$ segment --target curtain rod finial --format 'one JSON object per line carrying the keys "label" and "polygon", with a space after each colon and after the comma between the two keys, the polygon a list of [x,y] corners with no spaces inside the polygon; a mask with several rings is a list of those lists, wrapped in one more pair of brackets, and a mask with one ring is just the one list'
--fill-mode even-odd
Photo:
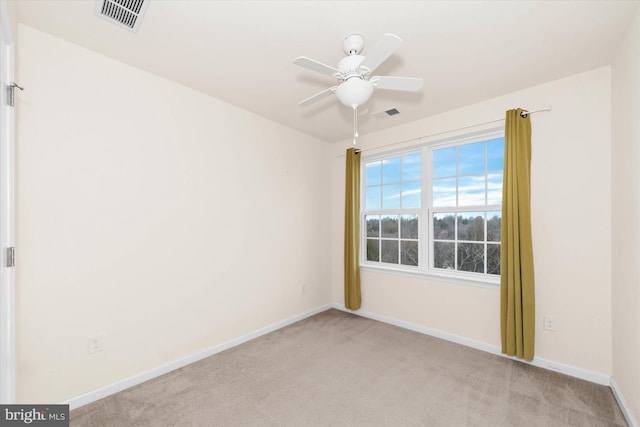
{"label": "curtain rod finial", "polygon": [[550,104],[535,110],[525,110],[521,111],[520,115],[522,118],[526,118],[529,114],[546,111],[548,112],[552,111],[552,107]]}

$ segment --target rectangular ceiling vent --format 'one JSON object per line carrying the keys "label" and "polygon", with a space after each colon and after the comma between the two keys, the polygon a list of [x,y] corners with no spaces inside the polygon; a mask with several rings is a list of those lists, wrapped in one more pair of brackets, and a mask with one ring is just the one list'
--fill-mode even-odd
{"label": "rectangular ceiling vent", "polygon": [[387,118],[387,117],[396,115],[400,113],[398,109],[396,108],[389,108],[391,109],[384,110],[373,114],[373,116],[377,119]]}
{"label": "rectangular ceiling vent", "polygon": [[137,32],[143,15],[148,5],[149,0],[97,0],[96,9],[97,14],[114,23],[133,32]]}

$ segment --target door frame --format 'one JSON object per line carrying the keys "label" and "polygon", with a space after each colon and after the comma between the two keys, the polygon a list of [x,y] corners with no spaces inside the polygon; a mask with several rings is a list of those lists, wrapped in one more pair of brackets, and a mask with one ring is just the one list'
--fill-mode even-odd
{"label": "door frame", "polygon": [[15,403],[15,268],[7,263],[7,248],[14,247],[14,211],[15,207],[14,190],[14,125],[14,108],[8,105],[9,88],[14,82],[14,40],[11,27],[6,0],[0,0],[0,403],[5,404]]}

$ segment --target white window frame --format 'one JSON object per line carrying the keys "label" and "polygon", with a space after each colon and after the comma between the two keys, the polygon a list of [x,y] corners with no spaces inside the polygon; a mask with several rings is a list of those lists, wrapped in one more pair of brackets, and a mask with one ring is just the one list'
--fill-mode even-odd
{"label": "white window frame", "polygon": [[[433,246],[433,212],[460,212],[501,211],[501,205],[486,205],[480,206],[437,208],[433,207],[431,190],[432,176],[432,150],[490,140],[504,136],[504,126],[464,135],[427,142],[422,142],[411,147],[368,155],[363,155],[361,159],[361,176],[360,249],[360,267],[365,270],[377,271],[405,276],[426,277],[453,283],[491,288],[496,289],[500,282],[500,276],[481,273],[439,269],[433,267],[434,258],[431,253]],[[366,163],[399,157],[420,152],[422,156],[421,181],[421,205],[420,209],[366,210]],[[394,215],[413,214],[418,214],[418,236],[419,266],[411,266],[399,264],[383,263],[379,261],[366,261],[367,252],[366,247],[367,241],[365,215],[383,215],[387,214]],[[485,237],[486,235],[487,222],[485,217]]]}

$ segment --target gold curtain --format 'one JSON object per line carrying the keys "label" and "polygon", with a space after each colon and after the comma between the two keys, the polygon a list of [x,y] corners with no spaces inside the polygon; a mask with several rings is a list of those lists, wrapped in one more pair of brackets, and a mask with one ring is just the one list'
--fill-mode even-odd
{"label": "gold curtain", "polygon": [[504,168],[502,210],[501,241],[501,324],[502,352],[511,355],[531,361],[534,357],[535,323],[534,272],[531,226],[530,199],[531,129],[530,116],[521,117],[521,109],[506,111]]}
{"label": "gold curtain", "polygon": [[345,308],[352,310],[360,309],[361,303],[359,262],[360,224],[359,226],[360,212],[360,153],[356,152],[354,148],[349,148],[346,153],[346,175],[345,198],[344,255],[344,276]]}

